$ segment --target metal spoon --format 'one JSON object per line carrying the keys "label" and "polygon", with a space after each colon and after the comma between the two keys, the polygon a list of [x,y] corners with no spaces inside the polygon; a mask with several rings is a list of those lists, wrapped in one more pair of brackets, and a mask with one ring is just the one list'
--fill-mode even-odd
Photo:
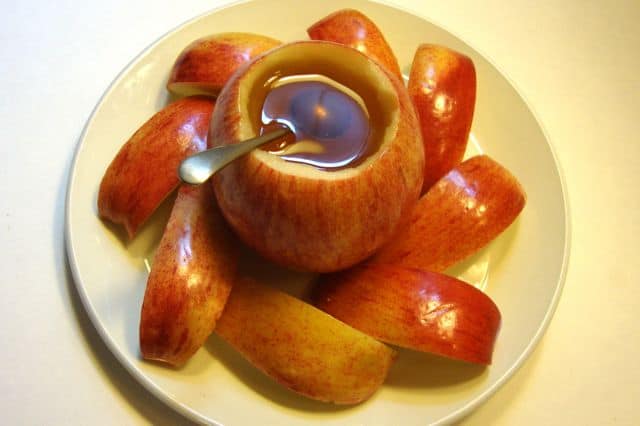
{"label": "metal spoon", "polygon": [[257,137],[235,144],[227,145],[214,148],[197,153],[183,160],[179,167],[178,172],[180,178],[183,182],[191,184],[202,184],[218,171],[233,161],[260,146],[289,134],[291,131],[287,128],[280,128]]}
{"label": "metal spoon", "polygon": [[341,91],[327,94],[324,90],[312,87],[297,94],[291,102],[289,118],[285,120],[275,120],[286,126],[245,141],[234,144],[225,145],[197,153],[185,159],[180,165],[178,171],[179,176],[182,181],[191,184],[202,184],[218,171],[233,161],[260,146],[289,134],[294,134],[297,143],[302,139],[310,139],[316,141],[335,138],[346,132],[352,119],[349,109],[344,107],[346,102],[356,102],[352,97]]}

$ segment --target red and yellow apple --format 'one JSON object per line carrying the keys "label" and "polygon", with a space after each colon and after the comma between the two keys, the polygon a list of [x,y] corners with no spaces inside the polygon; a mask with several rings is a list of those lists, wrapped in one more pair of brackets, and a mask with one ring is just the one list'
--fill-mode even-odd
{"label": "red and yellow apple", "polygon": [[139,330],[140,346],[144,359],[161,361],[176,366],[184,364],[200,347],[212,332],[222,312],[235,279],[238,259],[238,241],[232,234],[217,207],[210,185],[182,186],[179,190],[169,220],[154,258],[143,301]]}
{"label": "red and yellow apple", "polygon": [[409,223],[384,247],[370,261],[388,264],[440,272],[471,255],[489,243],[507,228],[517,217],[525,205],[526,195],[521,185],[509,171],[488,156],[483,155],[470,158],[457,166],[435,184],[420,200],[413,210]]}
{"label": "red and yellow apple", "polygon": [[425,148],[425,173],[423,192],[427,191],[431,186],[455,166],[461,162],[465,152],[474,112],[476,93],[476,76],[474,64],[469,57],[446,47],[424,43],[416,50],[412,65],[408,85],[408,90],[419,119]]}
{"label": "red and yellow apple", "polygon": [[381,64],[386,69],[402,81],[402,76],[398,62],[383,34],[373,21],[359,11],[351,9],[343,9],[329,15],[317,22],[307,29],[308,36],[313,40],[329,41],[349,46],[362,52]]}
{"label": "red and yellow apple", "polygon": [[209,139],[210,147],[236,143],[257,136],[261,107],[266,94],[265,82],[278,72],[282,75],[322,74],[348,87],[362,97],[370,116],[372,153],[356,166],[333,171],[321,170],[307,165],[288,162],[276,155],[260,150],[255,150],[221,170],[212,179],[217,199],[225,217],[242,240],[265,257],[279,264],[296,269],[318,272],[329,272],[346,268],[370,256],[390,238],[407,219],[416,203],[422,186],[424,159],[422,141],[413,107],[405,88],[399,80],[392,78],[375,62],[356,50],[334,43],[308,41],[288,44],[274,49],[251,62],[232,77],[219,96],[212,119]]}
{"label": "red and yellow apple", "polygon": [[174,94],[185,96],[199,94],[217,96],[224,85],[235,71],[244,63],[261,54],[281,44],[280,41],[261,35],[249,33],[232,32],[228,33],[221,33],[199,39],[193,42],[184,49],[174,63],[167,85],[167,89]]}
{"label": "red and yellow apple", "polygon": [[124,226],[130,238],[133,238],[140,227],[151,215],[168,195],[178,186],[179,180],[176,171],[180,162],[190,154],[206,149],[207,144],[206,139],[214,103],[211,99],[200,97],[187,97],[170,104],[143,124],[123,146],[107,168],[100,185],[98,197],[98,212],[100,217]]}
{"label": "red and yellow apple", "polygon": [[311,398],[338,404],[354,404],[369,398],[383,382],[395,357],[395,352],[383,344],[337,320],[329,315],[298,299],[252,280],[243,277],[234,286],[223,314],[218,321],[216,333],[238,351],[260,370],[289,389]]}
{"label": "red and yellow apple", "polygon": [[494,345],[499,330],[501,318],[499,310],[490,298],[481,291],[468,284],[446,275],[392,265],[367,264],[325,276],[317,283],[314,296],[316,307],[372,337],[391,344],[473,363],[490,364]]}

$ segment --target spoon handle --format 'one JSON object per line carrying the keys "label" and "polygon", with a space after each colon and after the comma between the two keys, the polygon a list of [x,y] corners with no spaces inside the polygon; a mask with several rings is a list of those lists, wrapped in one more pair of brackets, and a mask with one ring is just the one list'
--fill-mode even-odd
{"label": "spoon handle", "polygon": [[213,175],[234,160],[246,154],[256,148],[262,145],[284,136],[290,132],[290,129],[283,128],[272,131],[251,139],[234,144],[221,146],[203,151],[190,156],[182,161],[178,169],[178,175],[183,182],[194,185],[203,183]]}

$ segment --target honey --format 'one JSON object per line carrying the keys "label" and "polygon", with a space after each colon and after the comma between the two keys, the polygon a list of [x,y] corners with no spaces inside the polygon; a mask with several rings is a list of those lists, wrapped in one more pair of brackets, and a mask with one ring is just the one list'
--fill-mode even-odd
{"label": "honey", "polygon": [[260,133],[265,133],[277,126],[287,126],[293,133],[261,148],[277,155],[287,161],[306,164],[328,170],[355,166],[364,159],[370,150],[372,134],[370,127],[370,117],[365,103],[359,95],[347,87],[323,75],[307,74],[274,78],[268,82],[260,119]]}

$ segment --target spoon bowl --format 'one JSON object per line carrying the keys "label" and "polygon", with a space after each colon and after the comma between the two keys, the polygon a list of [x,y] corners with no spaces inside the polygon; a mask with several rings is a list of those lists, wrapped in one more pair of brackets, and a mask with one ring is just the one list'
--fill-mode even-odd
{"label": "spoon bowl", "polygon": [[282,127],[259,136],[236,144],[227,145],[205,150],[190,156],[181,162],[178,169],[178,175],[183,182],[194,185],[200,184],[206,181],[214,174],[236,159],[246,154],[252,150],[263,145],[285,136],[292,132],[288,128]]}
{"label": "spoon bowl", "polygon": [[[363,152],[369,133],[368,114],[363,102],[356,100],[350,90],[337,83],[335,87],[326,81],[333,81],[321,75],[319,81],[291,81],[273,88],[267,97],[263,106],[261,135],[238,143],[221,146],[197,153],[185,159],[179,166],[178,175],[183,182],[191,184],[201,184],[234,160],[261,146],[278,140],[276,149],[265,149],[288,161],[299,162],[326,168],[341,167],[347,164]],[[289,134],[291,141],[281,140]],[[355,152],[349,152],[355,147]]]}

